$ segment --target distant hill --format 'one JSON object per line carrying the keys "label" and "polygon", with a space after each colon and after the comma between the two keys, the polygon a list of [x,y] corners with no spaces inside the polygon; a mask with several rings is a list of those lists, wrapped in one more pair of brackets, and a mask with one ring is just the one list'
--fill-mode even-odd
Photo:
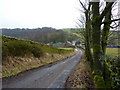
{"label": "distant hill", "polygon": [[10,36],[12,37],[16,37],[21,39],[30,40],[46,44],[48,43],[55,42],[60,42],[73,41],[79,39],[77,38],[80,38],[75,35],[69,33],[62,30],[58,30],[50,27],[42,27],[44,28],[29,29],[18,29],[20,28],[12,29],[2,29],[2,35]]}
{"label": "distant hill", "polygon": [[2,31],[2,35],[10,36],[15,37],[21,38],[25,38],[25,35],[27,38],[27,35],[32,34],[34,35],[35,34],[39,32],[42,32],[44,29],[44,31],[48,31],[52,30],[55,31],[56,29],[49,27],[44,27],[42,28],[32,28],[34,29],[22,28],[23,29],[19,28],[11,29],[3,28]]}

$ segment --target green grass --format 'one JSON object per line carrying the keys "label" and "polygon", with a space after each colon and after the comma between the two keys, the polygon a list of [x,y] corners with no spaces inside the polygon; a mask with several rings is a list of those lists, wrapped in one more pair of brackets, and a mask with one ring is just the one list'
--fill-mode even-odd
{"label": "green grass", "polygon": [[74,48],[60,48],[58,49],[69,50],[74,50]]}
{"label": "green grass", "polygon": [[118,50],[120,50],[120,48],[107,48],[106,50],[106,54],[114,57],[119,55]]}
{"label": "green grass", "polygon": [[46,45],[45,45],[38,43],[30,41],[23,40],[19,40],[15,38],[10,37],[2,36],[2,56],[4,61],[6,57],[10,56],[14,57],[15,56],[19,56],[26,57],[31,56],[38,57],[38,58],[42,56],[46,53],[53,54],[61,54],[68,53],[74,50],[70,50],[60,49]]}
{"label": "green grass", "polygon": [[[120,53],[117,52],[120,51],[120,48],[107,48],[106,51],[106,55],[108,55],[114,57],[118,57],[120,54]],[[93,52],[93,49],[90,50]]]}

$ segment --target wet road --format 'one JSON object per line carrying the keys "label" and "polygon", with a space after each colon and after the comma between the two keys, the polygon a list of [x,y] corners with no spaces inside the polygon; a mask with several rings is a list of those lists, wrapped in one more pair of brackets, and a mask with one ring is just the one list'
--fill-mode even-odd
{"label": "wet road", "polygon": [[80,50],[77,51],[79,52],[75,55],[63,61],[59,62],[56,64],[49,67],[47,67],[40,69],[42,68],[35,70],[37,71],[32,72],[28,73],[30,74],[24,75],[24,72],[21,78],[21,76],[16,79],[12,79],[7,82],[4,82],[3,80],[3,88],[64,88],[64,83],[65,85],[66,80],[68,77],[70,73],[79,62],[82,55],[82,51]]}

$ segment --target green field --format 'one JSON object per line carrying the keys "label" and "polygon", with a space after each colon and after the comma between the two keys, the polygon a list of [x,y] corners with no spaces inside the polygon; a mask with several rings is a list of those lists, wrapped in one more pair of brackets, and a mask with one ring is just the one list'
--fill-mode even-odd
{"label": "green field", "polygon": [[120,52],[120,48],[107,48],[106,53],[108,55],[115,57],[115,56],[119,56],[120,55],[119,50]]}
{"label": "green field", "polygon": [[[111,57],[116,57],[120,56],[120,52],[119,54],[120,48],[107,48],[106,51],[106,55],[113,56]],[[93,52],[93,49],[90,50]]]}

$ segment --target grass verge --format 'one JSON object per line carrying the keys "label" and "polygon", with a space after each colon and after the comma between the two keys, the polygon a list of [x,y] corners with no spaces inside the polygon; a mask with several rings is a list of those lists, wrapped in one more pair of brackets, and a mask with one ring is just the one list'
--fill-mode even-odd
{"label": "grass verge", "polygon": [[74,50],[74,48],[60,48],[58,49],[69,50]]}
{"label": "grass verge", "polygon": [[46,65],[50,63],[52,63],[60,61],[65,59],[69,57],[74,55],[75,54],[77,53],[75,52],[71,52],[73,53],[66,54],[62,55],[64,54],[47,54],[44,56],[40,58],[30,57],[13,57],[15,58],[11,57],[8,57],[8,60],[4,62],[3,63],[2,70],[3,68],[2,77],[7,77],[18,74],[18,73],[31,69]]}
{"label": "grass verge", "polygon": [[68,78],[66,82],[66,83],[65,87],[68,88],[94,88],[94,84],[91,72],[90,67],[88,62],[86,61],[84,56],[82,56],[82,57],[79,64],[77,66],[72,72],[72,73]]}

